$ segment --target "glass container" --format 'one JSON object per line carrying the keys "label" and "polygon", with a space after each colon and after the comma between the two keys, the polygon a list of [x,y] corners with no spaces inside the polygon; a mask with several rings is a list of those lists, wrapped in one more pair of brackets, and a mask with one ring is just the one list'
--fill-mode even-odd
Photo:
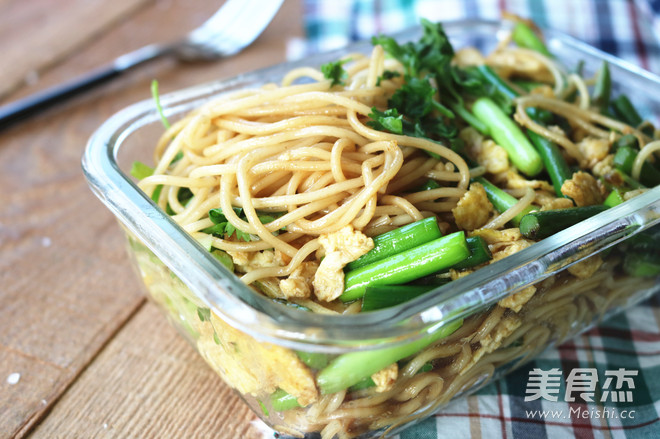
{"label": "glass container", "polygon": [[[163,130],[156,107],[151,100],[134,104],[111,117],[92,135],[83,158],[83,169],[93,191],[116,216],[126,235],[130,254],[148,294],[225,382],[239,393],[256,414],[277,431],[297,437],[320,432],[325,439],[341,431],[348,437],[369,438],[390,435],[442,409],[450,400],[468,394],[531,359],[545,349],[571,338],[610,316],[660,290],[658,277],[631,275],[626,268],[631,246],[651,235],[660,236],[660,186],[656,188],[409,302],[390,308],[362,314],[337,316],[314,314],[276,303],[246,286],[139,190],[129,172],[133,160],[149,161],[155,144]],[[546,31],[546,41],[552,53],[570,69],[582,60],[585,75],[593,74],[605,60],[609,63],[615,91],[625,90],[645,118],[657,124],[660,113],[660,78],[560,33]],[[173,121],[218,95],[279,80],[291,69],[303,65],[318,66],[353,51],[370,52],[371,44],[365,42],[337,51],[182,90],[160,97],[166,117]],[[410,351],[399,363],[397,381],[393,389],[379,393],[337,366],[334,374],[326,372],[326,394],[321,394],[317,380],[327,364],[363,364],[385,356],[397,349]],[[444,24],[454,47],[474,46],[488,53],[508,33],[507,27],[499,22],[467,21]],[[419,28],[397,35],[401,42],[419,37]]]}

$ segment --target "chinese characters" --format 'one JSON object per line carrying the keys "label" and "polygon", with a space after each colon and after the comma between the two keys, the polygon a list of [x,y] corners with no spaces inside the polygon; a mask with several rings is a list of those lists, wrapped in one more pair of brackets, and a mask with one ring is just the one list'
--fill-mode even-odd
{"label": "chinese characters", "polygon": [[[564,402],[575,402],[577,398],[585,402],[594,402],[597,398],[598,384],[602,382],[599,402],[632,402],[632,390],[636,387],[633,378],[638,375],[638,371],[621,368],[617,370],[605,370],[604,375],[604,380],[599,380],[597,368],[574,368],[567,377],[564,396]],[[535,368],[530,371],[524,402],[542,399],[554,402],[558,401],[561,387],[562,373],[557,367],[549,370]]]}

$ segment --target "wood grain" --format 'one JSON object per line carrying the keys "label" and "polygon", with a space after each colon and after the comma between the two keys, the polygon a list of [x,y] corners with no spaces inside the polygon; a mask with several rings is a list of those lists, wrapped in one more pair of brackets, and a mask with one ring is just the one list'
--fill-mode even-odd
{"label": "wood grain", "polygon": [[0,3],[0,17],[12,17],[3,19],[0,31],[0,50],[4,60],[11,59],[11,63],[3,62],[0,86],[0,98],[26,82],[34,81],[40,73],[104,32],[112,26],[153,0],[114,0],[110,2],[102,0],[58,0],[56,5],[48,0],[13,0]]}
{"label": "wood grain", "polygon": [[[89,136],[110,115],[129,104],[149,97],[149,83],[156,77],[165,92],[263,67],[284,60],[287,39],[301,35],[301,2],[289,0],[262,37],[240,55],[212,64],[178,64],[172,59],[159,60],[102,87],[10,128],[0,136],[0,307],[0,438],[34,435],[40,437],[182,437],[177,431],[190,431],[190,438],[207,431],[219,432],[212,437],[249,437],[254,433],[248,408],[216,378],[150,305],[145,306],[139,282],[127,260],[122,234],[111,213],[96,199],[87,186],[80,169],[80,159]],[[130,50],[152,42],[171,39],[198,25],[221,5],[217,2],[190,2],[183,0],[157,0],[109,24],[103,34],[88,38],[75,50],[42,73],[36,83],[22,87],[11,95],[12,100],[70,78]],[[37,0],[0,0],[0,13],[10,11],[32,34],[50,29],[42,18],[55,19],[61,5],[87,10],[87,1],[70,0],[54,3]],[[19,52],[3,54],[2,78],[13,60],[23,62]],[[20,373],[20,382],[10,385],[6,378],[13,373]],[[3,20],[0,33],[9,32],[10,20]],[[104,5],[127,5],[129,0],[122,0]],[[6,42],[0,37],[0,50]]]}
{"label": "wood grain", "polygon": [[83,425],[88,437],[108,438],[117,437],[126,438],[149,437],[171,438],[175,437],[196,438],[208,437],[223,438],[261,438],[256,418],[233,391],[229,389],[170,325],[156,307],[148,302],[107,346],[54,407],[51,413],[34,431],[30,438],[77,437]]}

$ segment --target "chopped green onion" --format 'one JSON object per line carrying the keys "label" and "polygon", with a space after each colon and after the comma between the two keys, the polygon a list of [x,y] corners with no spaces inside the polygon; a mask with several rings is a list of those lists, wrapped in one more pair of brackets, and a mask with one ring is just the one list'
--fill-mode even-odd
{"label": "chopped green onion", "polygon": [[465,234],[461,231],[429,242],[362,267],[347,272],[345,276],[345,288],[339,300],[347,302],[361,298],[364,294],[367,287],[375,285],[394,285],[406,283],[452,266],[469,256],[470,252],[465,239]]}
{"label": "chopped green onion", "polygon": [[366,389],[377,386],[371,377],[366,377],[355,384],[349,387],[348,390],[352,392],[358,391]]}
{"label": "chopped green onion", "polygon": [[624,200],[622,191],[617,188],[614,188],[605,200],[603,204],[608,207],[610,208],[622,203]]}
{"label": "chopped green onion", "polygon": [[434,289],[435,285],[378,285],[367,287],[363,298],[361,311],[363,312],[376,310],[394,306],[406,302]]}
{"label": "chopped green onion", "polygon": [[596,75],[596,82],[594,86],[593,96],[592,99],[594,103],[602,109],[608,109],[612,86],[611,78],[608,63],[604,60]]}
{"label": "chopped green onion", "polygon": [[535,121],[544,125],[548,125],[553,123],[555,119],[555,115],[550,110],[540,109],[536,107],[529,107],[525,109],[529,117]]}
{"label": "chopped green onion", "polygon": [[152,175],[153,175],[154,169],[151,167],[139,161],[133,161],[130,171],[130,174],[138,180],[141,180]]}
{"label": "chopped green onion", "polygon": [[456,264],[452,268],[458,270],[469,268],[482,264],[492,259],[492,255],[485,240],[480,236],[473,236],[466,239],[470,254],[466,259]]}
{"label": "chopped green onion", "polygon": [[475,115],[488,126],[492,137],[498,145],[502,146],[507,152],[510,160],[520,171],[529,176],[535,176],[543,170],[543,163],[539,154],[515,122],[506,115],[490,98],[483,97],[476,100],[472,108]]}
{"label": "chopped green onion", "polygon": [[638,141],[637,137],[633,134],[627,134],[622,136],[613,143],[612,148],[615,151],[622,147],[627,147],[635,149],[638,149]]}
{"label": "chopped green onion", "polygon": [[611,103],[612,109],[617,117],[624,122],[633,127],[639,126],[643,121],[642,117],[639,114],[629,99],[626,95],[621,94],[615,99]]}
{"label": "chopped green onion", "polygon": [[608,207],[604,205],[594,205],[590,206],[577,207],[562,209],[531,212],[523,217],[519,226],[521,234],[528,239],[541,240],[606,210]]}
{"label": "chopped green onion", "polygon": [[569,167],[560,150],[553,142],[545,138],[530,130],[527,131],[528,136],[540,155],[546,170],[551,180],[556,193],[560,197],[564,196],[561,190],[563,183],[567,180],[571,179],[573,174]]}
{"label": "chopped green onion", "polygon": [[[635,149],[625,146],[621,146],[617,151],[614,157],[613,162],[614,166],[621,171],[631,176],[634,162],[638,153]],[[660,184],[660,171],[649,162],[644,160],[639,177],[639,181],[644,185],[648,187],[653,187]]]}
{"label": "chopped green onion", "polygon": [[346,266],[346,270],[353,270],[362,267],[433,240],[442,236],[435,217],[428,217],[382,234],[373,238],[374,248],[356,260],[351,262]]}
{"label": "chopped green onion", "polygon": [[545,85],[544,83],[535,81],[523,80],[517,79],[512,81],[513,84],[527,92],[529,92],[538,87]]}
{"label": "chopped green onion", "polygon": [[230,255],[223,251],[218,249],[215,249],[210,252],[215,258],[221,264],[230,271],[233,272],[234,268],[233,260]]}
{"label": "chopped green onion", "polygon": [[321,369],[325,367],[329,362],[329,358],[327,354],[316,352],[296,351],[297,356],[308,366],[313,369]]}
{"label": "chopped green onion", "polygon": [[545,44],[533,30],[526,24],[524,22],[518,21],[514,27],[512,34],[513,41],[520,47],[530,49],[540,53],[548,57],[552,57]]}
{"label": "chopped green onion", "polygon": [[379,371],[398,361],[414,354],[441,339],[450,335],[463,325],[462,319],[450,322],[431,334],[427,334],[416,340],[402,345],[378,349],[352,352],[340,355],[336,358],[324,369],[317,376],[317,383],[322,394],[331,394],[350,387],[369,377]]}
{"label": "chopped green onion", "polygon": [[[516,204],[519,200],[493,184],[483,177],[477,177],[472,180],[479,182],[484,188],[488,198],[498,212],[502,213]],[[525,215],[534,209],[530,206],[529,206],[511,220],[511,223],[517,226],[524,215]]]}
{"label": "chopped green onion", "polygon": [[498,93],[503,96],[508,100],[512,100],[519,96],[519,93],[515,90],[506,82],[489,66],[485,64],[477,66],[477,69],[481,74],[484,79],[493,86]]}
{"label": "chopped green onion", "polygon": [[641,189],[647,187],[642,184],[636,180],[631,177],[626,173],[617,168],[615,168],[613,173],[619,177],[622,180],[624,184],[628,186],[626,189]]}
{"label": "chopped green onion", "polygon": [[660,257],[657,252],[657,247],[654,254],[650,252],[646,253],[631,252],[625,255],[623,267],[625,272],[632,276],[641,277],[651,277],[660,275]]}
{"label": "chopped green onion", "polygon": [[280,412],[290,410],[296,408],[300,408],[301,406],[298,402],[296,397],[281,389],[277,389],[270,395],[270,399],[271,407],[276,411]]}
{"label": "chopped green onion", "polygon": [[462,105],[458,103],[450,103],[449,106],[455,113],[461,117],[470,125],[482,134],[485,135],[490,135],[489,129],[487,125],[481,121]]}

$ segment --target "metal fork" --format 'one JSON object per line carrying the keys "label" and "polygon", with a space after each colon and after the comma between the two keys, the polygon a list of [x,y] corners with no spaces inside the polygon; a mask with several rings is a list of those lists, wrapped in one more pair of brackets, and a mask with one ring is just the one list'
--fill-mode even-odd
{"label": "metal fork", "polygon": [[149,45],[119,57],[106,66],[63,84],[53,87],[6,105],[0,108],[0,130],[24,118],[50,107],[55,104],[118,76],[137,66],[161,56],[173,56],[183,61],[212,60],[234,55],[253,42],[265,29],[279,9],[284,0],[228,0],[216,13],[200,26],[189,33],[183,39],[170,43]]}

